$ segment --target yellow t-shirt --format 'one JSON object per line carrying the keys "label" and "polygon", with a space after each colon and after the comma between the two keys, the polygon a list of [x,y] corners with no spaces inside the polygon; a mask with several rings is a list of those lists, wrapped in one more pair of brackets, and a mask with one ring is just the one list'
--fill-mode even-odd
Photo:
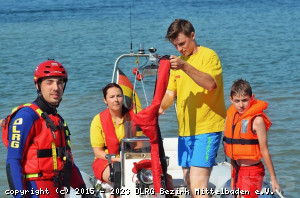
{"label": "yellow t-shirt", "polygon": [[[90,131],[90,136],[91,146],[94,147],[103,147],[107,146],[105,138],[105,133],[104,133],[100,119],[100,114],[97,114],[93,119],[91,124]],[[124,122],[123,124],[124,119],[122,117],[122,119],[118,125],[116,127],[116,124],[114,120],[112,119],[115,129],[116,135],[119,141],[119,142],[123,139],[125,134],[124,129]]]}
{"label": "yellow t-shirt", "polygon": [[217,54],[211,49],[201,46],[198,51],[198,52],[188,57],[180,56],[182,60],[186,61],[195,68],[210,75],[215,81],[217,85],[217,88],[211,91],[206,90],[195,83],[186,73],[181,70],[171,70],[169,82],[167,90],[176,91],[177,97],[177,114],[179,129],[179,136],[192,136],[207,133],[223,131],[224,129],[224,124],[226,113],[224,98],[223,84],[222,69],[220,61]]}

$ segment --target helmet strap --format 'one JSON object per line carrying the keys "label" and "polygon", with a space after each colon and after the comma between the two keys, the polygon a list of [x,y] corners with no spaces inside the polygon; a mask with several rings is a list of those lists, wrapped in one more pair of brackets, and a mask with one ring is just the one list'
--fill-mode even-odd
{"label": "helmet strap", "polygon": [[67,82],[64,82],[64,84],[63,93],[64,93],[66,86]]}

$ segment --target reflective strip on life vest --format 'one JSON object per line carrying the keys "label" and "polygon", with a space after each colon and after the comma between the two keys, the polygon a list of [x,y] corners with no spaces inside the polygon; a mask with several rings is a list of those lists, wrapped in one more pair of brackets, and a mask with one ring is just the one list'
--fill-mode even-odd
{"label": "reflective strip on life vest", "polygon": [[16,107],[12,109],[11,113],[13,113],[20,107]]}
{"label": "reflective strip on life vest", "polygon": [[51,142],[52,150],[53,165],[54,171],[58,170],[57,169],[57,156],[55,142]]}
{"label": "reflective strip on life vest", "polygon": [[21,109],[23,107],[28,107],[32,105],[31,103],[25,103],[25,104],[18,106],[12,109],[11,114],[18,110],[19,109]]}
{"label": "reflective strip on life vest", "polygon": [[43,175],[40,173],[30,173],[32,174],[28,174],[24,175],[25,180],[26,179],[38,177],[41,177]]}
{"label": "reflective strip on life vest", "polygon": [[36,112],[39,114],[40,118],[43,112],[39,107],[37,110],[36,108]]}
{"label": "reflective strip on life vest", "polygon": [[68,143],[69,148],[71,148],[71,144],[69,136],[70,134],[66,121],[64,121],[64,128],[66,139],[67,145]]}

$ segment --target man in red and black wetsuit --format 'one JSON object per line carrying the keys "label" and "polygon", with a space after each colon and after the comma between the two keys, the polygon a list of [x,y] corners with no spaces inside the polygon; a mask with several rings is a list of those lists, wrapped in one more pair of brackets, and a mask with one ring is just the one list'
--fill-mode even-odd
{"label": "man in red and black wetsuit", "polygon": [[11,117],[9,124],[9,137],[6,167],[8,181],[11,191],[16,193],[13,197],[46,197],[57,198],[64,197],[65,192],[63,187],[78,189],[79,192],[85,192],[86,187],[79,170],[74,163],[71,153],[69,133],[68,127],[62,118],[57,112],[57,108],[61,100],[68,79],[66,69],[58,62],[53,60],[49,60],[39,64],[36,69],[34,75],[34,81],[38,94],[37,98],[34,102],[22,105],[18,109]]}

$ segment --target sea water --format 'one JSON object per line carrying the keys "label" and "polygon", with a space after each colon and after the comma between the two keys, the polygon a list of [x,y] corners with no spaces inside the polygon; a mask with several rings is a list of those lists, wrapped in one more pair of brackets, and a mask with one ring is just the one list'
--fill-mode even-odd
{"label": "sea water", "polygon": [[[83,171],[92,175],[93,152],[90,143],[89,134],[90,124],[94,116],[105,108],[102,97],[101,88],[111,81],[112,69],[117,57],[130,51],[130,42],[133,47],[132,51],[136,53],[141,42],[146,50],[154,46],[160,55],[179,54],[175,49],[164,37],[169,24],[176,18],[185,18],[192,22],[196,30],[196,40],[198,44],[214,49],[219,55],[223,69],[225,100],[227,108],[230,104],[229,95],[232,82],[238,78],[243,78],[251,83],[256,98],[267,101],[270,105],[266,112],[269,116],[273,124],[268,134],[269,149],[271,154],[278,180],[287,197],[295,197],[300,194],[299,186],[300,180],[300,132],[299,127],[300,113],[299,109],[300,83],[299,71],[300,67],[300,8],[298,0],[271,0],[257,1],[239,0],[235,1],[223,0],[151,1],[147,0],[135,1],[100,1],[94,0],[78,1],[34,0],[30,2],[13,0],[8,1],[0,0],[0,92],[0,118],[5,118],[13,107],[35,100],[36,92],[33,81],[33,73],[37,64],[49,58],[54,58],[66,67],[69,79],[64,96],[58,111],[68,123],[71,133],[72,150],[77,166]],[[159,118],[161,131],[164,137],[177,136],[177,121],[173,106],[165,115]],[[7,149],[0,143],[0,197],[6,197],[5,190],[9,190],[6,176],[5,165]],[[123,64],[127,75],[131,74],[137,60],[133,59]],[[220,146],[217,161],[224,161],[223,147]],[[151,102],[153,91],[146,90]],[[154,81],[145,79],[145,86]],[[139,81],[140,95],[144,95]],[[140,64],[148,64],[141,59]]]}

